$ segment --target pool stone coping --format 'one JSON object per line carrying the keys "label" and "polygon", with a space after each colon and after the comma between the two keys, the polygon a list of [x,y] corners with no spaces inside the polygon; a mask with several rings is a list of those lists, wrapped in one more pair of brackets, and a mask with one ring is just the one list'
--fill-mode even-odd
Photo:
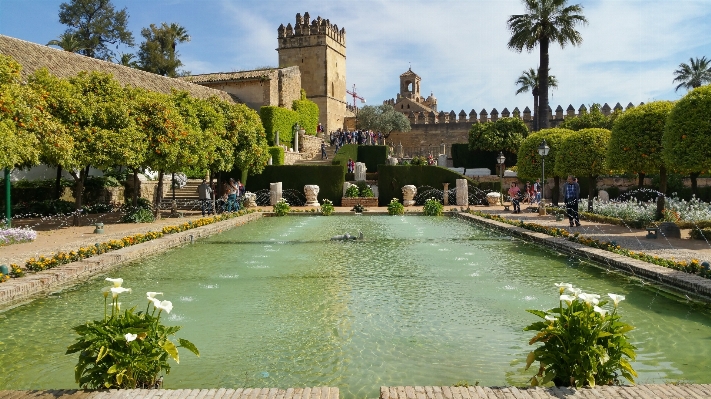
{"label": "pool stone coping", "polygon": [[474,222],[517,237],[543,245],[567,254],[589,259],[606,265],[618,271],[664,285],[693,296],[707,303],[711,303],[711,280],[681,271],[656,265],[601,249],[591,247],[578,243],[569,241],[562,237],[555,237],[541,233],[467,213],[451,213],[454,217]]}
{"label": "pool stone coping", "polygon": [[22,305],[31,301],[88,280],[97,275],[105,273],[125,263],[139,260],[145,257],[155,255],[188,244],[197,239],[214,235],[261,218],[263,213],[256,212],[222,221],[176,233],[166,234],[162,237],[142,243],[107,252],[102,254],[35,273],[27,273],[24,277],[12,279],[0,285],[0,312]]}

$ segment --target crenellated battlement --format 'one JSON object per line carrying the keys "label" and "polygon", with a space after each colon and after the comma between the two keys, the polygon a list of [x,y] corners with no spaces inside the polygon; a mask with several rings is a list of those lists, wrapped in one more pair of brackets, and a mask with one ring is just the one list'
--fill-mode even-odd
{"label": "crenellated battlement", "polygon": [[[434,124],[463,123],[470,124],[475,123],[494,122],[500,118],[509,117],[515,117],[523,120],[530,128],[533,121],[533,115],[531,110],[527,107],[521,112],[517,106],[512,112],[505,108],[500,112],[494,107],[489,113],[485,108],[478,112],[473,109],[467,114],[463,109],[457,114],[453,110],[448,113],[441,111],[439,113],[431,112],[427,113],[423,112],[403,112],[409,119],[411,126],[418,125]],[[548,111],[548,116],[552,127],[556,126],[567,118],[576,117],[588,112],[587,108],[584,104],[579,107],[576,114],[575,108],[571,104],[564,110],[560,105],[553,111],[549,106]],[[608,115],[617,110],[621,111],[635,107],[631,102],[623,108],[619,102],[614,107],[610,107],[606,102],[600,109],[604,115]],[[387,101],[384,103],[389,103],[393,100]],[[402,112],[402,110],[396,110]]]}
{"label": "crenellated battlement", "polygon": [[288,23],[286,27],[282,24],[277,28],[279,43],[279,48],[288,48],[294,46],[299,46],[303,44],[288,39],[320,36],[324,36],[333,40],[345,48],[345,43],[346,33],[344,28],[339,29],[336,24],[331,24],[328,19],[322,19],[319,15],[316,19],[311,20],[308,11],[302,17],[300,13],[296,14],[295,24]]}

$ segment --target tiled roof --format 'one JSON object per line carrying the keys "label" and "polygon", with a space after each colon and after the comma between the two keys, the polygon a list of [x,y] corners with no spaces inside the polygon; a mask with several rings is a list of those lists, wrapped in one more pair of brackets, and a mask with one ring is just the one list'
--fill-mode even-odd
{"label": "tiled roof", "polygon": [[199,84],[204,83],[223,82],[227,81],[246,80],[250,80],[264,78],[270,78],[270,74],[277,71],[277,69],[263,69],[258,70],[235,72],[222,72],[187,76],[180,78],[186,81]]}
{"label": "tiled roof", "polygon": [[22,77],[25,79],[39,69],[46,67],[53,75],[64,78],[72,77],[83,71],[99,71],[112,74],[121,84],[144,88],[148,90],[169,94],[173,89],[186,91],[197,98],[207,98],[213,96],[229,101],[234,101],[233,97],[223,91],[209,88],[188,82],[184,80],[166,77],[105,61],[96,59],[30,42],[6,36],[0,34],[0,53],[12,57],[22,65]]}

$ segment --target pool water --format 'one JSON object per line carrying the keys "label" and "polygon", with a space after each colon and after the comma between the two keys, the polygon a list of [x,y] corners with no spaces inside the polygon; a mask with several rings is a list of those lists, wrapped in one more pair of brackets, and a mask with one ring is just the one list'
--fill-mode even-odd
{"label": "pool water", "polygon": [[[121,295],[122,306],[146,306],[145,291],[162,291],[175,306],[165,323],[184,326],[177,336],[192,340],[201,351],[200,359],[182,349],[180,362],[165,379],[165,388],[204,388],[338,386],[344,398],[377,397],[381,385],[451,385],[461,381],[483,385],[526,385],[534,370],[523,371],[532,333],[521,330],[537,318],[524,310],[552,308],[558,304],[556,282],[568,282],[587,291],[605,296],[609,292],[628,296],[619,307],[625,321],[637,327],[630,335],[639,352],[634,365],[643,383],[680,381],[711,383],[711,313],[699,306],[665,294],[653,286],[594,267],[587,263],[453,218],[361,216],[307,217],[290,216],[263,219],[109,273],[111,277],[122,277],[134,293]],[[103,316],[102,278],[0,314],[0,389],[76,388],[72,371],[78,356],[63,354],[76,338],[70,327]],[[329,236],[362,231],[366,240],[359,242],[329,241]]]}

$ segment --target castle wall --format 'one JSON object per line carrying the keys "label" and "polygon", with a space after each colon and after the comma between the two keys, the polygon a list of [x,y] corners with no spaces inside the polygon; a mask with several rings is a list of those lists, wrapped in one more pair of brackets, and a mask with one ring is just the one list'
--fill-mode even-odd
{"label": "castle wall", "polygon": [[215,89],[224,91],[237,97],[248,107],[258,111],[261,106],[268,105],[277,105],[278,96],[274,97],[271,92],[276,90],[272,90],[272,86],[279,86],[269,81],[260,83],[258,80],[249,80],[245,81],[220,82],[200,83],[203,85]]}
{"label": "castle wall", "polygon": [[279,69],[278,99],[278,105],[287,108],[291,108],[293,101],[300,99],[300,91],[302,86],[301,77],[301,70],[297,67],[293,67],[289,68],[285,68]]}

